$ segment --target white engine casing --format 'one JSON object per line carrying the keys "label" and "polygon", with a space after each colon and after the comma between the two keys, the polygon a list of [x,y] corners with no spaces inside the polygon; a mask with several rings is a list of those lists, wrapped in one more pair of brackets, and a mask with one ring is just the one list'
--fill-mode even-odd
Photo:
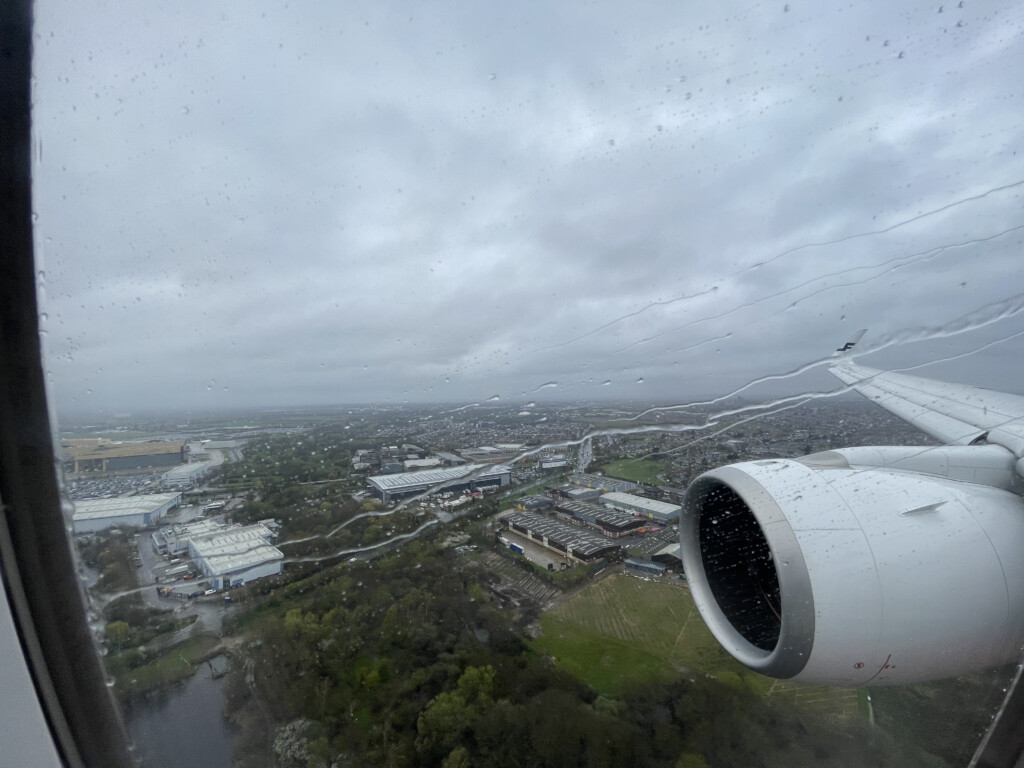
{"label": "white engine casing", "polygon": [[994,487],[895,469],[816,465],[812,458],[747,462],[714,469],[698,477],[687,491],[679,530],[684,567],[696,605],[715,637],[738,661],[763,674],[812,683],[855,686],[903,684],[946,677],[1019,660],[1024,637],[1024,503],[1017,494]]}

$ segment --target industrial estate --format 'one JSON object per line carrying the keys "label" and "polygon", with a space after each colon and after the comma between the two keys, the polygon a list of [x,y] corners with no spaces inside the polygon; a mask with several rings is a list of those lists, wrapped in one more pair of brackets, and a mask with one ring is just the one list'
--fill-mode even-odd
{"label": "industrial estate", "polygon": [[[390,721],[387,740],[415,763],[440,764],[473,742],[429,741],[430,718],[466,675],[482,675],[514,691],[519,670],[551,691],[573,678],[573,723],[622,729],[632,692],[671,685],[674,697],[698,689],[726,713],[734,696],[752,696],[771,706],[772,717],[804,722],[812,717],[858,731],[863,697],[854,689],[813,689],[813,709],[788,686],[746,671],[715,644],[697,616],[680,559],[679,522],[686,485],[704,470],[727,461],[809,453],[838,444],[921,442],[915,431],[867,404],[811,403],[798,410],[769,415],[699,441],[670,430],[605,431],[627,408],[605,404],[551,406],[524,417],[515,408],[350,407],[341,412],[251,414],[192,421],[128,418],[70,427],[62,442],[65,490],[74,504],[69,519],[84,581],[104,607],[96,632],[119,696],[126,700],[192,675],[197,665],[228,652],[231,662],[217,661],[215,674],[235,675],[231,705],[240,729],[240,765],[268,765],[263,756],[319,744],[312,734],[322,732],[331,750],[350,750],[364,765],[388,762],[369,737]],[[665,749],[709,753],[711,746],[683,729]],[[747,714],[762,711],[747,704],[719,720],[745,730]],[[534,723],[523,707],[541,706],[542,694],[523,694],[513,710]],[[654,423],[700,423],[701,413],[668,418],[659,412]],[[484,709],[501,704],[489,695],[472,700]],[[336,722],[330,712],[367,712]],[[296,735],[298,721],[311,722],[309,733]]]}
{"label": "industrial estate", "polygon": [[[306,480],[324,485],[334,495],[329,504],[346,499],[376,518],[412,516],[421,525],[424,514],[442,525],[466,516],[485,519],[494,545],[552,572],[618,563],[626,570],[661,576],[682,574],[677,525],[685,483],[702,470],[722,459],[753,458],[821,446],[829,436],[791,418],[766,417],[759,421],[760,434],[709,441],[698,449],[671,449],[665,434],[607,437],[597,442],[577,437],[620,413],[615,407],[593,406],[588,410],[559,408],[525,423],[498,409],[459,415],[374,409],[357,410],[345,429],[357,426],[362,447],[332,445],[331,478]],[[134,565],[149,564],[137,577],[163,599],[201,599],[283,572],[288,559],[284,550],[300,532],[264,499],[265,478],[239,479],[237,472],[252,445],[267,445],[269,440],[298,442],[316,432],[317,426],[190,430],[163,424],[164,434],[140,439],[118,439],[118,427],[103,436],[83,437],[73,430],[61,442],[66,487],[75,507],[70,520],[74,534],[89,540],[131,531],[140,551],[133,556]],[[329,558],[334,548],[331,542],[314,552]],[[867,425],[879,416],[864,414]],[[388,540],[364,543],[372,548]]]}

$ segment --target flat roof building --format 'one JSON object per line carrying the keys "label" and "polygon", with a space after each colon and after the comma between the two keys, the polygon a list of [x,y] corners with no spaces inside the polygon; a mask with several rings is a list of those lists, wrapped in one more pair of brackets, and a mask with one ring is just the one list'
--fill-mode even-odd
{"label": "flat roof building", "polygon": [[243,584],[249,581],[282,572],[284,556],[282,552],[271,544],[275,537],[265,525],[256,524],[213,532],[190,539],[189,551],[202,573],[210,582],[213,589],[225,589]]}
{"label": "flat roof building", "polygon": [[510,529],[525,535],[550,549],[564,553],[569,557],[583,561],[592,560],[619,549],[619,545],[600,535],[545,516],[530,512],[515,512],[501,519]]}
{"label": "flat roof building", "polygon": [[418,458],[406,459],[403,463],[405,470],[411,470],[424,469],[433,467],[437,467],[441,465],[441,461],[438,457],[422,458]]}
{"label": "flat roof building", "polygon": [[645,521],[630,514],[612,509],[602,505],[585,502],[569,501],[560,501],[555,505],[558,510],[598,530],[606,536],[616,537],[645,526]]}
{"label": "flat roof building", "polygon": [[571,482],[576,485],[600,490],[607,493],[616,492],[623,492],[635,489],[637,484],[629,481],[621,480],[604,476],[585,473],[579,473],[571,476]]}
{"label": "flat roof building", "polygon": [[520,451],[516,450],[508,450],[493,446],[482,446],[475,448],[466,448],[458,449],[458,453],[465,459],[476,464],[491,464],[513,460],[518,457]]}
{"label": "flat roof building", "polygon": [[179,505],[181,500],[181,493],[163,493],[104,499],[93,499],[74,502],[74,511],[72,515],[73,530],[75,534],[95,532],[118,526],[145,527],[151,525],[173,508]]}
{"label": "flat roof building", "polygon": [[514,507],[519,510],[530,511],[544,509],[553,506],[553,500],[546,496],[538,494],[531,494],[517,499],[514,503]]}
{"label": "flat roof building", "polygon": [[600,496],[600,502],[605,505],[623,511],[647,517],[665,523],[671,523],[678,522],[681,506],[626,493],[615,492]]}
{"label": "flat roof building", "polygon": [[205,476],[210,470],[212,466],[212,461],[202,461],[185,464],[174,468],[164,473],[161,478],[161,486],[166,489],[177,489],[182,490],[190,488]]}
{"label": "flat roof building", "polygon": [[386,503],[426,491],[457,490],[469,489],[475,491],[480,487],[492,485],[507,486],[511,481],[511,469],[503,465],[488,466],[471,464],[465,466],[369,477],[367,481],[372,490]]}
{"label": "flat roof building", "polygon": [[628,558],[625,562],[625,569],[628,571],[633,571],[655,576],[660,576],[664,574],[666,570],[665,566],[659,563],[635,558]]}
{"label": "flat roof building", "polygon": [[112,472],[120,470],[131,470],[180,464],[185,461],[184,442],[168,442],[164,441],[144,442],[114,442],[104,439],[90,440],[76,439],[62,441],[63,463],[66,471],[73,473],[88,472]]}
{"label": "flat roof building", "polygon": [[455,466],[465,465],[467,463],[466,459],[453,453],[444,451],[438,451],[434,454],[440,458],[444,465]]}
{"label": "flat roof building", "polygon": [[575,501],[584,501],[597,499],[601,494],[601,490],[596,488],[578,487],[571,487],[562,493],[566,498]]}
{"label": "flat roof building", "polygon": [[679,541],[675,541],[668,544],[664,547],[653,554],[650,559],[670,567],[681,569],[682,567],[681,545]]}
{"label": "flat roof building", "polygon": [[168,526],[152,534],[153,549],[159,554],[165,554],[176,555],[189,550],[189,541],[193,538],[223,530],[228,526],[215,520],[201,520],[185,524]]}

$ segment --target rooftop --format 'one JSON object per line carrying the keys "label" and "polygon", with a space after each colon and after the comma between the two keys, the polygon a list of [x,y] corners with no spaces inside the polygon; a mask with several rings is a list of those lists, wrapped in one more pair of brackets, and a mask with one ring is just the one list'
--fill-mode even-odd
{"label": "rooftop", "polygon": [[452,482],[460,479],[480,470],[476,477],[483,479],[510,472],[508,467],[501,465],[482,465],[471,464],[458,467],[447,468],[369,477],[368,481],[383,490],[392,490],[412,486],[424,485],[428,486]]}
{"label": "rooftop", "polygon": [[673,515],[678,514],[681,510],[681,506],[627,493],[615,492],[602,495],[600,499],[602,503],[615,504],[615,503],[628,504],[655,513],[666,515]]}
{"label": "rooftop", "polygon": [[223,530],[227,527],[222,523],[215,520],[200,520],[193,522],[173,526],[170,532],[179,538],[194,538]]}
{"label": "rooftop", "polygon": [[180,453],[184,445],[184,442],[114,442],[104,439],[95,440],[68,440],[62,441],[62,450],[68,457],[80,460],[99,459],[121,457]]}
{"label": "rooftop", "polygon": [[213,462],[209,461],[203,461],[184,464],[173,468],[164,473],[163,477],[168,480],[177,479],[187,479],[197,472],[205,472]]}
{"label": "rooftop", "polygon": [[272,538],[271,531],[261,524],[253,525],[214,532],[192,538],[191,543],[198,557],[203,558],[214,573],[221,574],[235,571],[273,560],[283,560],[284,556],[282,552],[267,542]]}
{"label": "rooftop", "polygon": [[547,538],[549,542],[564,547],[571,548],[574,555],[589,557],[619,546],[599,534],[540,515],[528,512],[517,512],[502,518],[503,522],[532,532],[537,535]]}
{"label": "rooftop", "polygon": [[180,500],[180,493],[163,493],[103,499],[93,499],[74,502],[73,520],[79,520],[96,519],[150,513],[171,501]]}
{"label": "rooftop", "polygon": [[617,528],[625,528],[635,525],[643,525],[642,521],[632,515],[592,503],[575,501],[567,501],[557,504],[556,508],[569,513],[581,519],[591,519],[605,524],[610,527]]}
{"label": "rooftop", "polygon": [[571,477],[572,483],[594,488],[603,488],[612,491],[623,491],[630,490],[637,487],[637,484],[633,482],[605,476],[586,473],[578,473]]}

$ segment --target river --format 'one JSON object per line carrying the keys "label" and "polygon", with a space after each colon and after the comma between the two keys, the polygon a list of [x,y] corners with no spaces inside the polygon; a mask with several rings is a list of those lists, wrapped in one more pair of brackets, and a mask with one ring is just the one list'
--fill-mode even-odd
{"label": "river", "polygon": [[223,716],[223,689],[225,678],[213,679],[209,664],[201,663],[194,676],[175,688],[154,693],[127,706],[124,713],[127,728],[136,748],[136,754],[145,768],[230,768],[235,735]]}

